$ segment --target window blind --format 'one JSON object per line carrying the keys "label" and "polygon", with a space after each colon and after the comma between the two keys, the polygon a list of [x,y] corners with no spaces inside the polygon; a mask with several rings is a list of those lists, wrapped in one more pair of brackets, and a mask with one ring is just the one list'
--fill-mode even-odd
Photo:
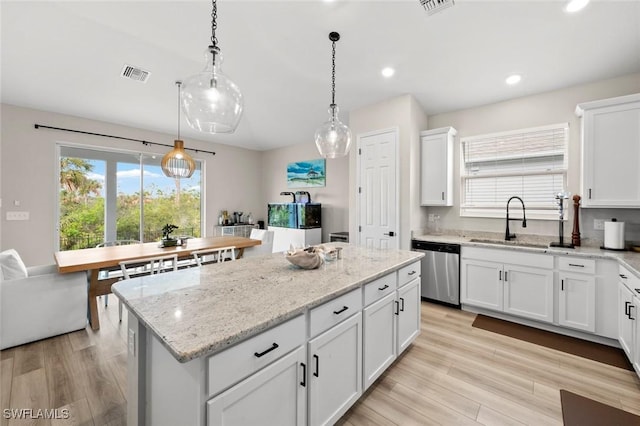
{"label": "window blind", "polygon": [[566,188],[568,131],[568,122],[546,126],[470,137],[461,139],[461,185],[461,216],[472,216],[504,217],[507,200],[512,196],[518,196],[522,198],[531,217],[556,217],[554,195]]}

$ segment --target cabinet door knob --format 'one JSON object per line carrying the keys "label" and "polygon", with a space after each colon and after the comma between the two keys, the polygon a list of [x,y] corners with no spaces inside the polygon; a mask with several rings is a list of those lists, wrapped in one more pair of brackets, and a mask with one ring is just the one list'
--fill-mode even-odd
{"label": "cabinet door knob", "polygon": [[630,313],[629,315],[630,307],[631,303],[627,301],[625,301],[625,315],[629,317]]}
{"label": "cabinet door knob", "polygon": [[619,276],[623,279],[627,279],[627,276],[623,274],[619,274]]}
{"label": "cabinet door knob", "polygon": [[395,300],[397,301],[394,301],[396,309],[394,313],[395,315],[399,315],[399,301]]}
{"label": "cabinet door knob", "polygon": [[380,291],[382,291],[390,287],[389,286],[389,285],[386,284],[382,287],[377,289]]}
{"label": "cabinet door knob", "polygon": [[404,309],[405,300],[404,298],[400,298],[401,304],[400,311],[402,311],[403,313]]}
{"label": "cabinet door knob", "polygon": [[415,270],[413,270],[407,274],[409,275],[410,276],[411,276],[417,273]]}
{"label": "cabinet door knob", "polygon": [[584,268],[585,266],[581,264],[575,264],[569,263],[569,266],[576,267],[582,267]]}
{"label": "cabinet door knob", "polygon": [[444,192],[440,193],[442,194],[441,198],[442,196],[442,201],[444,201],[445,197],[445,193]]}

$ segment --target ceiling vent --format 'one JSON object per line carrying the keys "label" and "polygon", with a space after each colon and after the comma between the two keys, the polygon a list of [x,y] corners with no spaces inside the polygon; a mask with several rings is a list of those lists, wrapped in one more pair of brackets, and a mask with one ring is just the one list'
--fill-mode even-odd
{"label": "ceiling vent", "polygon": [[419,0],[421,5],[423,6],[429,15],[431,15],[454,5],[454,0]]}
{"label": "ceiling vent", "polygon": [[121,77],[144,83],[146,83],[150,75],[150,72],[130,65],[125,64],[121,72]]}

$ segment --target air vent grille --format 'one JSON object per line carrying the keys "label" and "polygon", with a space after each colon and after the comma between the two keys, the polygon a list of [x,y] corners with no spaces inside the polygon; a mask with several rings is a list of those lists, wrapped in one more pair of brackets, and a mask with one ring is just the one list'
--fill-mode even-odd
{"label": "air vent grille", "polygon": [[121,77],[144,83],[146,83],[151,73],[147,71],[140,68],[125,64],[123,68],[121,73]]}
{"label": "air vent grille", "polygon": [[419,0],[421,5],[423,6],[429,15],[431,15],[454,5],[454,0]]}

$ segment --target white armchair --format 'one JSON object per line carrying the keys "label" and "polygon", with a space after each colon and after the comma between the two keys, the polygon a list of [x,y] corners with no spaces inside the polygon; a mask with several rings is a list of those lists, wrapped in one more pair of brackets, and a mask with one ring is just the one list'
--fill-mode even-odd
{"label": "white armchair", "polygon": [[56,265],[26,267],[27,273],[26,278],[6,279],[0,279],[0,350],[84,328],[87,323],[87,311],[88,289],[86,272],[78,272],[63,274],[58,273]]}

